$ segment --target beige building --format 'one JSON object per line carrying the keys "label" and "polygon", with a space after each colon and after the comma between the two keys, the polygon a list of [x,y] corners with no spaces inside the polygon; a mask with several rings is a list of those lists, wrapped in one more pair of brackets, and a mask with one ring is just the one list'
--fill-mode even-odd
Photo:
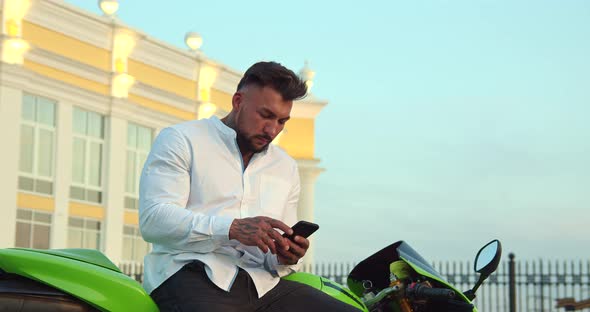
{"label": "beige building", "polygon": [[[71,5],[55,0],[5,0],[0,2],[2,31],[2,61],[0,65],[0,140],[3,150],[0,155],[0,247],[65,248],[95,248],[101,250],[114,262],[141,261],[149,246],[142,240],[138,230],[138,177],[152,141],[161,129],[171,124],[214,115],[225,116],[231,107],[231,98],[242,73],[210,59],[198,51],[198,43],[194,50],[183,50],[153,38],[110,17],[90,14]],[[313,220],[314,185],[320,170],[314,151],[314,125],[316,116],[327,103],[311,95],[295,104],[290,121],[276,143],[298,161],[302,185],[299,218]],[[305,68],[301,73],[310,83],[314,73]]]}

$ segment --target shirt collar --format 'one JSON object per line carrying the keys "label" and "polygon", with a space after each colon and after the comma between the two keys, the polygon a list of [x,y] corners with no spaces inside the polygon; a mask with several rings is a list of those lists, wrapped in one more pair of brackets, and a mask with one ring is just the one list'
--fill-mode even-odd
{"label": "shirt collar", "polygon": [[209,118],[209,119],[221,133],[225,136],[232,137],[230,138],[235,139],[237,135],[235,130],[229,127],[225,124],[216,116],[213,116]]}
{"label": "shirt collar", "polygon": [[[231,138],[232,140],[236,140],[237,134],[235,130],[229,127],[224,123],[216,116],[213,116],[208,119],[215,125],[215,126],[220,132],[223,136]],[[265,149],[260,152],[253,155],[253,159],[255,157],[260,157],[265,156],[272,147],[271,148],[272,143],[265,148]]]}

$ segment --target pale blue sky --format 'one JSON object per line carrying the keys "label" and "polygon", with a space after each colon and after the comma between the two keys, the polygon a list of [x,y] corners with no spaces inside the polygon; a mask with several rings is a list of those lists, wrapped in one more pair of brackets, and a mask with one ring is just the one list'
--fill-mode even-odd
{"label": "pale blue sky", "polygon": [[[322,226],[316,236],[317,260],[360,260],[389,243],[403,238],[429,259],[469,260],[486,241],[500,237],[506,253],[515,252],[519,258],[590,258],[590,43],[590,1],[507,0],[367,1],[186,1],[120,0],[120,20],[153,36],[182,48],[185,31],[198,31],[204,38],[203,51],[210,57],[241,71],[258,60],[276,60],[298,72],[306,58],[317,73],[313,93],[331,102],[317,119],[316,153],[327,171],[319,177],[316,190],[316,221]],[[71,0],[66,1],[98,14],[97,1]]]}

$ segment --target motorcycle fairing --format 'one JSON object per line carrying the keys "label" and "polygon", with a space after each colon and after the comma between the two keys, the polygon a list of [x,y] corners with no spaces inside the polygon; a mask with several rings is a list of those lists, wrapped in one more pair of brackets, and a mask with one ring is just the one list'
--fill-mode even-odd
{"label": "motorcycle fairing", "polygon": [[[390,270],[389,265],[394,261],[403,260],[407,263],[419,274],[436,281],[455,291],[462,301],[466,302],[470,302],[461,291],[457,290],[447,281],[417,252],[407,243],[403,241],[399,241],[384,248],[357,264],[350,273],[347,280],[347,285],[353,293],[360,297],[364,293],[363,281],[370,280],[374,289],[383,289],[389,286],[390,281],[389,276]],[[472,311],[476,312],[475,307]]]}
{"label": "motorcycle fairing", "polygon": [[371,281],[372,287],[376,289],[383,289],[389,286],[389,264],[400,259],[397,250],[397,248],[403,244],[403,240],[387,246],[364,260],[357,264],[349,274],[347,280],[347,284],[350,290],[359,297],[362,296],[364,291],[363,282],[367,280]]}
{"label": "motorcycle fairing", "polygon": [[92,258],[93,252],[80,254],[75,250],[62,250],[62,252],[49,252],[32,249],[0,249],[0,267],[3,271],[19,275],[42,283],[63,291],[86,302],[103,311],[158,311],[157,307],[151,298],[143,289],[139,283],[121,272],[113,265],[100,261],[99,257]]}
{"label": "motorcycle fairing", "polygon": [[72,259],[103,267],[117,272],[121,272],[118,267],[107,258],[107,257],[97,250],[91,249],[79,249],[75,248],[69,249],[53,249],[49,250],[41,249],[28,249],[14,248],[16,249],[27,250],[33,252],[45,253],[48,254]]}
{"label": "motorcycle fairing", "polygon": [[[404,260],[407,263],[419,274],[434,280],[438,282],[455,291],[456,295],[461,298],[460,300],[467,303],[471,301],[463,294],[463,293],[454,287],[445,280],[435,271],[436,274],[432,274],[430,271],[426,270],[421,266],[416,264],[417,263],[412,262],[412,258],[406,258],[404,255],[400,254],[400,258]],[[477,312],[476,306],[472,306],[473,312]]]}
{"label": "motorcycle fairing", "polygon": [[419,274],[434,280],[451,289],[454,290],[457,296],[461,297],[462,300],[466,302],[471,302],[465,295],[446,280],[425,260],[413,249],[407,243],[403,242],[397,249],[398,254],[399,252],[399,257],[407,263]]}
{"label": "motorcycle fairing", "polygon": [[336,299],[353,306],[362,311],[367,311],[367,309],[360,299],[347,289],[334,281],[312,274],[303,272],[297,272],[281,278],[283,279],[293,281],[305,284],[321,291]]}

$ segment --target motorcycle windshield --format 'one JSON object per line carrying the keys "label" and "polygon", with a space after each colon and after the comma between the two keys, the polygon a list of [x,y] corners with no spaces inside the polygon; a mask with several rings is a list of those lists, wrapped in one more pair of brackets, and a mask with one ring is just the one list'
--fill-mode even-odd
{"label": "motorcycle windshield", "polygon": [[367,286],[369,280],[373,288],[378,289],[382,289],[389,286],[390,269],[389,267],[391,263],[402,259],[409,263],[414,267],[419,269],[435,277],[441,282],[446,280],[417,252],[407,243],[403,241],[399,241],[384,248],[357,264],[350,273],[347,280],[347,284],[351,291],[358,296],[362,296],[364,289],[363,283]]}
{"label": "motorcycle windshield", "polygon": [[400,245],[397,249],[400,257],[408,262],[414,266],[419,268],[437,278],[442,281],[446,281],[426,260],[408,244],[402,241]]}

